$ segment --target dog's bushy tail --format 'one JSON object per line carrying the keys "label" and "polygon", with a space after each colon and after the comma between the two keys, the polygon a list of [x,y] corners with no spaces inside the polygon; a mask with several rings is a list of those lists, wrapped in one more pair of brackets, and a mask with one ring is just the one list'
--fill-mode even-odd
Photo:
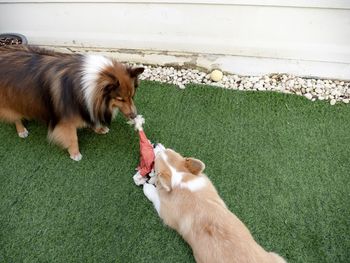
{"label": "dog's bushy tail", "polygon": [[272,262],[277,263],[287,263],[287,261],[283,258],[277,254],[273,252],[268,253],[271,255],[274,261]]}
{"label": "dog's bushy tail", "polygon": [[0,53],[22,52],[40,55],[45,56],[64,57],[72,56],[72,54],[71,53],[67,53],[57,52],[53,50],[43,48],[35,46],[27,45],[10,45],[8,46],[1,46],[0,49]]}

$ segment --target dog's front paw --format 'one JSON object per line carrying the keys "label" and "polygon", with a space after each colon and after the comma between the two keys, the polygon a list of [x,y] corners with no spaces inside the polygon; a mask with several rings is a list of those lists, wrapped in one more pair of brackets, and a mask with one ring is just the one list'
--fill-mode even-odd
{"label": "dog's front paw", "polygon": [[105,126],[100,126],[102,127],[94,128],[95,133],[100,134],[107,134],[109,132],[109,128]]}
{"label": "dog's front paw", "polygon": [[18,133],[18,135],[20,138],[24,138],[28,137],[29,133],[27,129],[25,127],[23,131]]}
{"label": "dog's front paw", "polygon": [[155,186],[151,184],[145,183],[143,186],[143,191],[146,197],[151,201],[153,201],[155,197],[155,196],[157,193],[156,187]]}
{"label": "dog's front paw", "polygon": [[70,155],[70,158],[75,161],[79,161],[83,158],[82,157],[81,153],[77,153],[77,154]]}
{"label": "dog's front paw", "polygon": [[145,195],[153,204],[158,214],[160,215],[160,210],[161,204],[157,189],[156,188],[154,185],[146,183],[143,187],[143,191]]}
{"label": "dog's front paw", "polygon": [[145,184],[147,182],[147,178],[142,176],[138,171],[133,177],[134,183],[138,186]]}

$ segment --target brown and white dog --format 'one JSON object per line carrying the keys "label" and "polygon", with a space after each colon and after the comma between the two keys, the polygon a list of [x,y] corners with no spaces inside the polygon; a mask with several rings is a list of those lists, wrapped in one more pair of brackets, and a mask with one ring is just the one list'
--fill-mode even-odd
{"label": "brown and white dog", "polygon": [[92,127],[97,133],[104,134],[109,131],[108,126],[119,109],[127,118],[134,118],[137,112],[133,100],[138,83],[138,77],[145,69],[141,67],[132,68],[106,57],[97,55],[65,54],[30,46],[19,46],[17,47],[0,47],[0,119],[15,124],[19,137],[24,138],[28,136],[28,132],[22,123],[22,119],[37,119],[45,122],[49,129],[49,139],[68,149],[71,158],[77,161],[83,158],[79,150],[77,134],[77,128]]}
{"label": "brown and white dog", "polygon": [[157,145],[155,150],[156,156],[155,163],[156,183],[156,187],[151,184],[145,184],[143,189],[146,196],[153,204],[159,215],[167,225],[176,230],[188,243],[192,248],[196,261],[202,263],[223,263],[227,262],[246,263],[284,263],[285,259],[274,253],[265,251],[253,238],[246,226],[231,212],[228,209],[211,182],[203,172],[205,165],[200,160],[192,158],[185,158],[171,149],[166,149],[161,145]]}

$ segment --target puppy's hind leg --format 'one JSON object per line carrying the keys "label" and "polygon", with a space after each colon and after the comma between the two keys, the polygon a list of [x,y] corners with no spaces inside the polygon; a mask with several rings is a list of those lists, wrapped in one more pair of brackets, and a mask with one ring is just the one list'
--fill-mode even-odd
{"label": "puppy's hind leg", "polygon": [[158,192],[155,186],[151,184],[145,183],[143,186],[143,191],[145,195],[153,204],[155,208],[158,213],[159,215],[160,213],[160,201],[159,197]]}
{"label": "puppy's hind leg", "polygon": [[77,134],[77,129],[75,125],[71,122],[63,121],[64,122],[59,122],[55,127],[49,134],[49,138],[52,142],[53,141],[67,149],[70,155],[70,158],[74,160],[75,161],[79,161],[82,159],[82,155],[79,151],[78,139]]}

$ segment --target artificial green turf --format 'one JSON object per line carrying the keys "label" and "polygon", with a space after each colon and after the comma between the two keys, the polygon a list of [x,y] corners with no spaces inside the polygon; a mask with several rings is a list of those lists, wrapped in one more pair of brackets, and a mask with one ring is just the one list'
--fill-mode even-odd
{"label": "artificial green turf", "polygon": [[[302,97],[272,93],[238,92],[202,86],[189,86],[184,90],[153,82],[143,82],[136,96],[138,111],[146,117],[145,131],[151,140],[161,142],[187,156],[194,156],[206,162],[206,172],[231,210],[242,219],[262,246],[269,250],[276,251],[291,262],[350,262],[350,187],[349,183],[350,159],[350,107],[345,105],[331,106],[324,102],[311,102]],[[191,250],[177,234],[162,224],[151,204],[143,195],[141,188],[135,186],[131,177],[138,162],[138,136],[119,115],[108,135],[97,135],[87,129],[79,132],[80,147],[84,158],[78,163],[71,161],[66,152],[46,142],[46,128],[34,121],[27,124],[31,135],[25,140],[18,138],[12,125],[0,124],[0,262],[193,262]]]}

